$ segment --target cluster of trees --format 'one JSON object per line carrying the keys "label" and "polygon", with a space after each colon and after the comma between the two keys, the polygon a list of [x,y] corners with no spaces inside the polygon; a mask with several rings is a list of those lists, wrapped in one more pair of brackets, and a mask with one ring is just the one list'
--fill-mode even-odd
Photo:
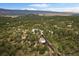
{"label": "cluster of trees", "polygon": [[25,16],[20,16],[15,18],[7,17],[0,17],[0,55],[12,55],[10,56],[15,55],[51,55],[49,50],[48,47],[42,44],[39,44],[38,41],[38,37],[34,34],[32,33],[32,29],[36,28],[39,29],[43,30],[44,35],[51,44],[52,42],[52,47],[54,44],[55,49],[54,47],[55,50],[60,52],[63,55],[79,55],[79,19],[78,21],[79,17],[79,16],[45,16],[31,15],[27,15]]}

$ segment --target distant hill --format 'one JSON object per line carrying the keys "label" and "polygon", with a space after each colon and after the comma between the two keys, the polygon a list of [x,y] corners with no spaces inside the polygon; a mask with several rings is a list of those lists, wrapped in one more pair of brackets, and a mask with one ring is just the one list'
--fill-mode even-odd
{"label": "distant hill", "polygon": [[68,12],[61,12],[49,11],[41,11],[29,10],[15,10],[5,9],[1,9],[0,7],[0,15],[21,15],[34,14],[44,15],[49,16],[69,16],[74,15],[72,16],[77,15],[75,16],[79,15],[79,14]]}

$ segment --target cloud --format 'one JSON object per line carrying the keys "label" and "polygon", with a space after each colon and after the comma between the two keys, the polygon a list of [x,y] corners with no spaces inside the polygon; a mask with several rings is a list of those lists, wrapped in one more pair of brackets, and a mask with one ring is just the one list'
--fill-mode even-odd
{"label": "cloud", "polygon": [[69,7],[71,6],[67,7],[66,6],[64,7],[55,7],[50,4],[44,3],[34,3],[36,4],[31,4],[28,6],[32,8],[26,8],[29,10],[38,10],[47,11],[51,11],[64,12],[79,12],[78,9],[79,11],[79,5],[78,7],[79,4],[76,4],[72,7],[73,6]]}
{"label": "cloud", "polygon": [[35,7],[48,7],[48,4],[32,4],[28,6]]}
{"label": "cloud", "polygon": [[79,13],[79,7],[62,7],[56,8],[58,7],[54,8],[56,7],[52,7],[40,8],[28,7],[30,8],[23,8],[20,10],[34,10],[47,11],[51,11],[64,12],[72,12]]}
{"label": "cloud", "polygon": [[79,7],[66,8],[65,7],[59,8],[55,8],[51,7],[51,8],[40,9],[40,10],[47,11],[51,11],[64,12],[76,12],[74,13],[78,12],[79,14]]}
{"label": "cloud", "polygon": [[23,8],[20,10],[36,10],[38,9],[32,8]]}

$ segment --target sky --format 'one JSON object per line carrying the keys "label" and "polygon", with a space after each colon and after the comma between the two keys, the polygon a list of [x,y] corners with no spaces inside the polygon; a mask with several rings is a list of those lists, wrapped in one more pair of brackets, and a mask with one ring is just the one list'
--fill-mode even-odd
{"label": "sky", "polygon": [[0,8],[9,9],[14,9],[27,10],[37,10],[48,11],[52,11],[65,12],[79,12],[79,3],[0,3]]}

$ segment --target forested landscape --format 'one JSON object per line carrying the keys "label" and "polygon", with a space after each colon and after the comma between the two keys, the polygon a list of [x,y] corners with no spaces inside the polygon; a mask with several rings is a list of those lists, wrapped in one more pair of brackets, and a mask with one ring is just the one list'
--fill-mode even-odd
{"label": "forested landscape", "polygon": [[[52,55],[56,56],[58,55],[54,53],[58,53],[62,56],[79,56],[79,16],[47,16],[31,15],[23,15],[25,16],[12,17],[6,17],[0,16],[0,55],[3,56],[54,56]],[[51,47],[53,47],[54,51],[53,49],[53,53],[47,46],[48,45],[42,44],[38,42],[39,40],[38,36],[40,35],[40,31],[42,31],[42,33],[47,40],[51,43]],[[35,32],[33,30],[35,29],[39,29]]]}

